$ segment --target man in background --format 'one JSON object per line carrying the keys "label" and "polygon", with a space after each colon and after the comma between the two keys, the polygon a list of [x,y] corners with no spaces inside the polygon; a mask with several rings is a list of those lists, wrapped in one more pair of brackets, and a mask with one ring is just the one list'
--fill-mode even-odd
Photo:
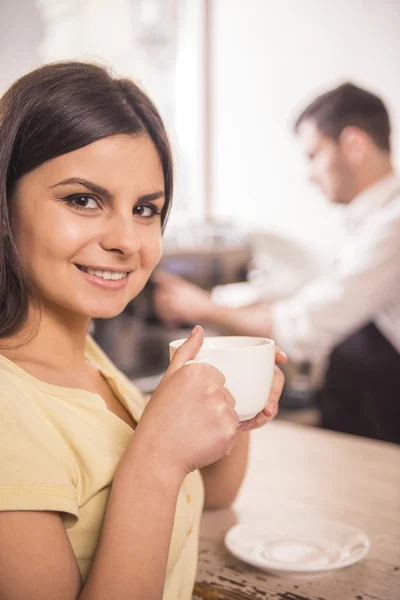
{"label": "man in background", "polygon": [[348,82],[316,98],[300,115],[295,125],[295,131],[308,158],[311,181],[318,185],[329,201],[346,206],[348,237],[337,251],[335,261],[324,273],[290,298],[269,305],[264,303],[240,308],[221,307],[213,303],[208,293],[194,285],[160,270],[152,278],[158,284],[154,303],[159,316],[167,322],[189,321],[212,326],[231,334],[273,337],[293,361],[319,361],[329,358],[325,383],[320,395],[323,427],[400,443],[400,181],[394,173],[391,155],[389,118],[385,105],[379,97]]}

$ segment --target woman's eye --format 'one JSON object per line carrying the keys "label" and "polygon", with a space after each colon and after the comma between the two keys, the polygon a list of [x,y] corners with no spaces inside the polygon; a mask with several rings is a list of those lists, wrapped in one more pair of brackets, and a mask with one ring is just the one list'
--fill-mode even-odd
{"label": "woman's eye", "polygon": [[150,205],[139,205],[134,208],[134,214],[138,215],[145,218],[150,218],[157,214],[160,214],[154,206]]}
{"label": "woman's eye", "polygon": [[78,194],[80,195],[75,195],[65,198],[69,205],[79,210],[91,210],[99,208],[99,204],[97,200],[91,196],[83,194]]}

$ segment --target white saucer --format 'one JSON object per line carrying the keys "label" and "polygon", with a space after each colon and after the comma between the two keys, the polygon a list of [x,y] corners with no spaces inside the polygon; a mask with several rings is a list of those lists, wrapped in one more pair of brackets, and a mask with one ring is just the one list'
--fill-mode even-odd
{"label": "white saucer", "polygon": [[368,537],[362,532],[354,527],[340,522],[319,519],[308,522],[293,521],[280,523],[274,522],[266,524],[239,524],[230,529],[225,536],[225,543],[229,551],[238,558],[250,564],[278,576],[287,577],[306,578],[317,577],[327,574],[331,571],[354,564],[363,558],[369,550],[370,544]]}

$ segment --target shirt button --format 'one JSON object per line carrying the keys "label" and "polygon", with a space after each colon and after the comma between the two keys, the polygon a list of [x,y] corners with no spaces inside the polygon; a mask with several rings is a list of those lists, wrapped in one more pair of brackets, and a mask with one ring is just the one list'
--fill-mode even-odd
{"label": "shirt button", "polygon": [[191,524],[187,532],[187,535],[190,535],[192,533],[193,529],[193,524]]}
{"label": "shirt button", "polygon": [[186,499],[187,503],[191,503],[192,499],[190,495],[186,493]]}

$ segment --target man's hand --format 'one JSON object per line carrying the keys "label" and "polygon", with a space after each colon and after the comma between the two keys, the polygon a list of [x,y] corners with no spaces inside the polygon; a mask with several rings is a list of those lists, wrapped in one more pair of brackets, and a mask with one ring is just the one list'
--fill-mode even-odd
{"label": "man's hand", "polygon": [[178,277],[158,269],[151,278],[157,285],[154,296],[154,303],[155,309],[161,319],[168,324],[172,325],[179,322],[198,323],[216,328],[233,335],[242,335],[266,337],[271,337],[272,333],[271,310],[271,305],[261,302],[239,308],[220,306],[213,302],[209,293],[201,288]]}
{"label": "man's hand", "polygon": [[210,294],[199,287],[165,271],[157,269],[152,277],[152,281],[157,284],[154,294],[154,307],[159,317],[168,324],[174,324],[178,322],[201,323],[207,322],[215,305],[211,299]]}

